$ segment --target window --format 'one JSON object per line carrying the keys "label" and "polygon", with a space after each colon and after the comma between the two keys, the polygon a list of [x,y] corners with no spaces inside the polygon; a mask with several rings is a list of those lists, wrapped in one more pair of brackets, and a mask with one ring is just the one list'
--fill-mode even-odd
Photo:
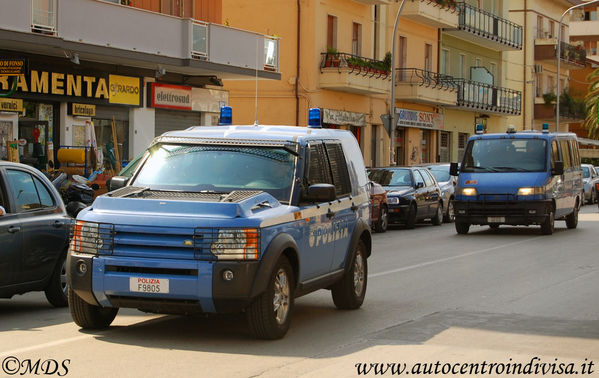
{"label": "window", "polygon": [[546,92],[554,92],[555,90],[555,78],[552,76],[548,75],[547,78],[547,83]]}
{"label": "window", "polygon": [[425,60],[424,69],[427,71],[432,71],[432,45],[430,44],[425,44]]}
{"label": "window", "polygon": [[424,180],[422,176],[418,170],[414,170],[416,171],[413,171],[414,179],[414,181],[417,187],[419,184],[423,184],[421,185],[424,186]]}
{"label": "window", "polygon": [[336,48],[337,46],[337,17],[330,15],[328,15],[327,22],[327,48]]}
{"label": "window", "polygon": [[543,31],[543,17],[539,15],[537,15],[537,38],[544,38]]}
{"label": "window", "polygon": [[398,67],[401,68],[405,68],[406,64],[407,54],[407,41],[406,37],[400,36],[399,39],[399,43],[398,48],[399,52],[398,57],[399,55],[398,63]]}
{"label": "window", "polygon": [[572,167],[572,163],[571,154],[568,141],[566,140],[560,140],[561,152],[562,162],[563,160],[564,166],[564,170],[565,170]]}
{"label": "window", "polygon": [[466,144],[468,138],[468,134],[466,133],[458,133],[458,160],[461,161],[463,157]]}
{"label": "window", "polygon": [[426,186],[429,187],[434,185],[434,182],[429,173],[425,170],[419,170],[424,180]]}
{"label": "window", "polygon": [[446,49],[442,49],[441,51],[440,64],[440,73],[448,75],[449,73],[449,51]]}
{"label": "window", "polygon": [[536,83],[535,92],[536,97],[541,97],[543,93],[543,78],[541,74],[537,74],[536,77]]}
{"label": "window", "polygon": [[490,63],[489,70],[493,77],[493,83],[495,84],[499,83],[498,82],[496,74],[496,64],[494,63]]}
{"label": "window", "polygon": [[335,185],[337,197],[340,197],[351,194],[351,183],[345,158],[342,147],[340,143],[335,143],[327,142],[325,146],[332,173],[333,184]]}
{"label": "window", "polygon": [[468,79],[465,76],[465,72],[467,71],[465,66],[466,62],[465,54],[459,54],[459,64],[458,71],[459,69],[458,76],[460,78]]}
{"label": "window", "polygon": [[555,33],[555,24],[553,20],[549,20],[549,33],[548,38],[554,38],[556,36]]}
{"label": "window", "polygon": [[321,142],[310,146],[309,163],[307,179],[307,184],[306,188],[311,185],[320,183],[324,183],[333,184],[333,183],[324,148],[324,146]]}
{"label": "window", "polygon": [[480,58],[476,58],[475,61],[475,67],[481,67],[482,65],[481,63],[481,59]]}
{"label": "window", "polygon": [[566,38],[566,30],[564,25],[562,25],[560,31],[561,29],[561,41],[568,42],[569,40],[569,38]]}
{"label": "window", "polygon": [[558,145],[556,140],[553,140],[551,146],[551,168],[552,170],[555,166],[555,162],[557,161],[560,161]]}
{"label": "window", "polygon": [[576,167],[580,167],[580,158],[578,146],[576,141],[572,140],[569,140],[570,146],[570,150],[572,154],[572,165]]}
{"label": "window", "polygon": [[362,29],[362,25],[354,22],[352,28],[352,54],[355,55],[361,56],[361,41]]}
{"label": "window", "polygon": [[32,31],[45,34],[54,34],[56,27],[56,18],[57,2],[54,0],[32,0],[31,5],[31,13]]}
{"label": "window", "polygon": [[13,192],[16,199],[16,210],[19,212],[46,207],[54,207],[54,202],[52,197],[44,185],[36,178],[32,177],[32,175],[23,171],[9,169],[7,172],[9,179],[9,184]]}

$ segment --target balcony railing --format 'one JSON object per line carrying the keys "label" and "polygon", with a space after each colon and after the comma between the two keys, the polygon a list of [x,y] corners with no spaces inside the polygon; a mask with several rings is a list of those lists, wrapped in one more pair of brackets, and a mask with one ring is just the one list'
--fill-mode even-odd
{"label": "balcony railing", "polygon": [[459,29],[479,35],[483,37],[516,49],[521,49],[523,39],[522,26],[497,16],[489,12],[470,5],[463,2],[455,4],[460,11],[459,20]]}
{"label": "balcony railing", "polygon": [[560,55],[561,59],[585,66],[586,62],[586,50],[562,41],[560,44]]}
{"label": "balcony railing", "polygon": [[421,86],[439,89],[454,90],[458,89],[454,78],[451,76],[437,73],[421,69],[413,68],[398,68],[396,77],[397,83],[406,83],[415,84]]}
{"label": "balcony railing", "polygon": [[340,72],[343,67],[350,71],[348,72],[353,74],[386,79],[390,73],[390,68],[385,66],[385,62],[378,60],[359,56],[347,53],[321,53],[321,65],[320,63],[321,73],[323,68],[337,68]]}
{"label": "balcony railing", "polygon": [[421,69],[413,68],[399,68],[397,71],[395,97],[398,100],[435,105],[456,105],[457,99],[457,86],[453,77]]}
{"label": "balcony railing", "polygon": [[482,83],[460,79],[455,79],[455,83],[458,88],[458,106],[469,108],[476,110],[507,114],[518,115],[521,113],[521,101],[522,97],[521,92],[512,89],[494,86]]}

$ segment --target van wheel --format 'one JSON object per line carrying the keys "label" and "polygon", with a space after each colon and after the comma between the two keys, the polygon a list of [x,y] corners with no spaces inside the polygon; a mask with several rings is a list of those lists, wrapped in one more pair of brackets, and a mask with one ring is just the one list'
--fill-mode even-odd
{"label": "van wheel", "polygon": [[578,206],[576,205],[573,210],[566,218],[566,225],[568,229],[574,229],[577,227],[578,221]]}
{"label": "van wheel", "polygon": [[442,223],[443,213],[443,206],[441,202],[439,202],[438,205],[435,216],[434,215],[431,219],[431,222],[432,224],[437,226],[441,224]]}
{"label": "van wheel", "polygon": [[45,295],[48,301],[55,307],[64,307],[68,305],[67,279],[66,270],[66,257],[63,252],[58,260],[47,287],[45,289]]}
{"label": "van wheel", "polygon": [[408,229],[413,229],[415,226],[417,215],[417,209],[416,204],[412,203],[410,207],[405,226]]}
{"label": "van wheel", "polygon": [[364,243],[360,239],[353,255],[349,268],[345,273],[341,280],[332,286],[332,296],[335,306],[340,309],[358,309],[362,304],[366,293],[368,269]]}
{"label": "van wheel", "polygon": [[553,209],[552,209],[545,219],[541,225],[541,233],[544,235],[549,235],[553,234],[554,230],[554,223],[555,217]]}
{"label": "van wheel", "polygon": [[294,306],[294,278],[292,268],[288,260],[285,256],[281,256],[271,274],[270,280],[265,292],[258,296],[248,308],[246,314],[250,330],[254,336],[263,339],[279,339],[283,337],[289,329],[290,321]]}
{"label": "van wheel", "polygon": [[381,233],[383,233],[387,231],[388,225],[388,218],[389,220],[388,210],[387,206],[382,206],[381,208],[378,222],[375,225],[375,231]]}
{"label": "van wheel", "polygon": [[108,328],[116,316],[119,308],[105,308],[89,304],[82,299],[69,287],[68,292],[68,300],[72,318],[77,325],[84,329],[103,329]]}
{"label": "van wheel", "polygon": [[457,233],[460,234],[467,234],[469,230],[470,225],[469,223],[461,222],[457,222],[456,220],[455,224],[455,228]]}

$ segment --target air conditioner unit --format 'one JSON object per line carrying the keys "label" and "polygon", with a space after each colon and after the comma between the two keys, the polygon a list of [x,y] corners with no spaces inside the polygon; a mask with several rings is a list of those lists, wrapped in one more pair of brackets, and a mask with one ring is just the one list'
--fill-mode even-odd
{"label": "air conditioner unit", "polygon": [[541,64],[538,64],[534,65],[534,72],[537,73],[542,73],[543,71],[543,66]]}

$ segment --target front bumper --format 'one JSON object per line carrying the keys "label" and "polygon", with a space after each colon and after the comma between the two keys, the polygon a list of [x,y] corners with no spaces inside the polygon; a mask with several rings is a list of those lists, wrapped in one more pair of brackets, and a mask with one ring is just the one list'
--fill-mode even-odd
{"label": "front bumper", "polygon": [[388,211],[389,223],[404,223],[407,221],[410,207],[409,204],[396,204],[392,205],[388,205]]}
{"label": "front bumper", "polygon": [[[252,301],[250,294],[260,261],[240,262],[222,262],[214,261],[145,259],[105,256],[95,257],[79,254],[69,254],[67,264],[69,283],[76,294],[89,304],[105,307],[118,307],[135,308],[149,312],[176,314],[195,313],[222,313],[237,312],[248,306]],[[169,292],[160,294],[135,292],[130,290],[130,280],[133,277],[169,279]],[[233,279],[228,282],[222,275],[225,270],[233,271]],[[86,265],[85,273],[81,273],[80,265]]]}
{"label": "front bumper", "polygon": [[552,200],[509,201],[499,201],[495,202],[479,201],[464,201],[454,200],[454,205],[455,221],[463,223],[483,225],[495,224],[518,225],[525,225],[540,224],[545,220],[553,206]]}

